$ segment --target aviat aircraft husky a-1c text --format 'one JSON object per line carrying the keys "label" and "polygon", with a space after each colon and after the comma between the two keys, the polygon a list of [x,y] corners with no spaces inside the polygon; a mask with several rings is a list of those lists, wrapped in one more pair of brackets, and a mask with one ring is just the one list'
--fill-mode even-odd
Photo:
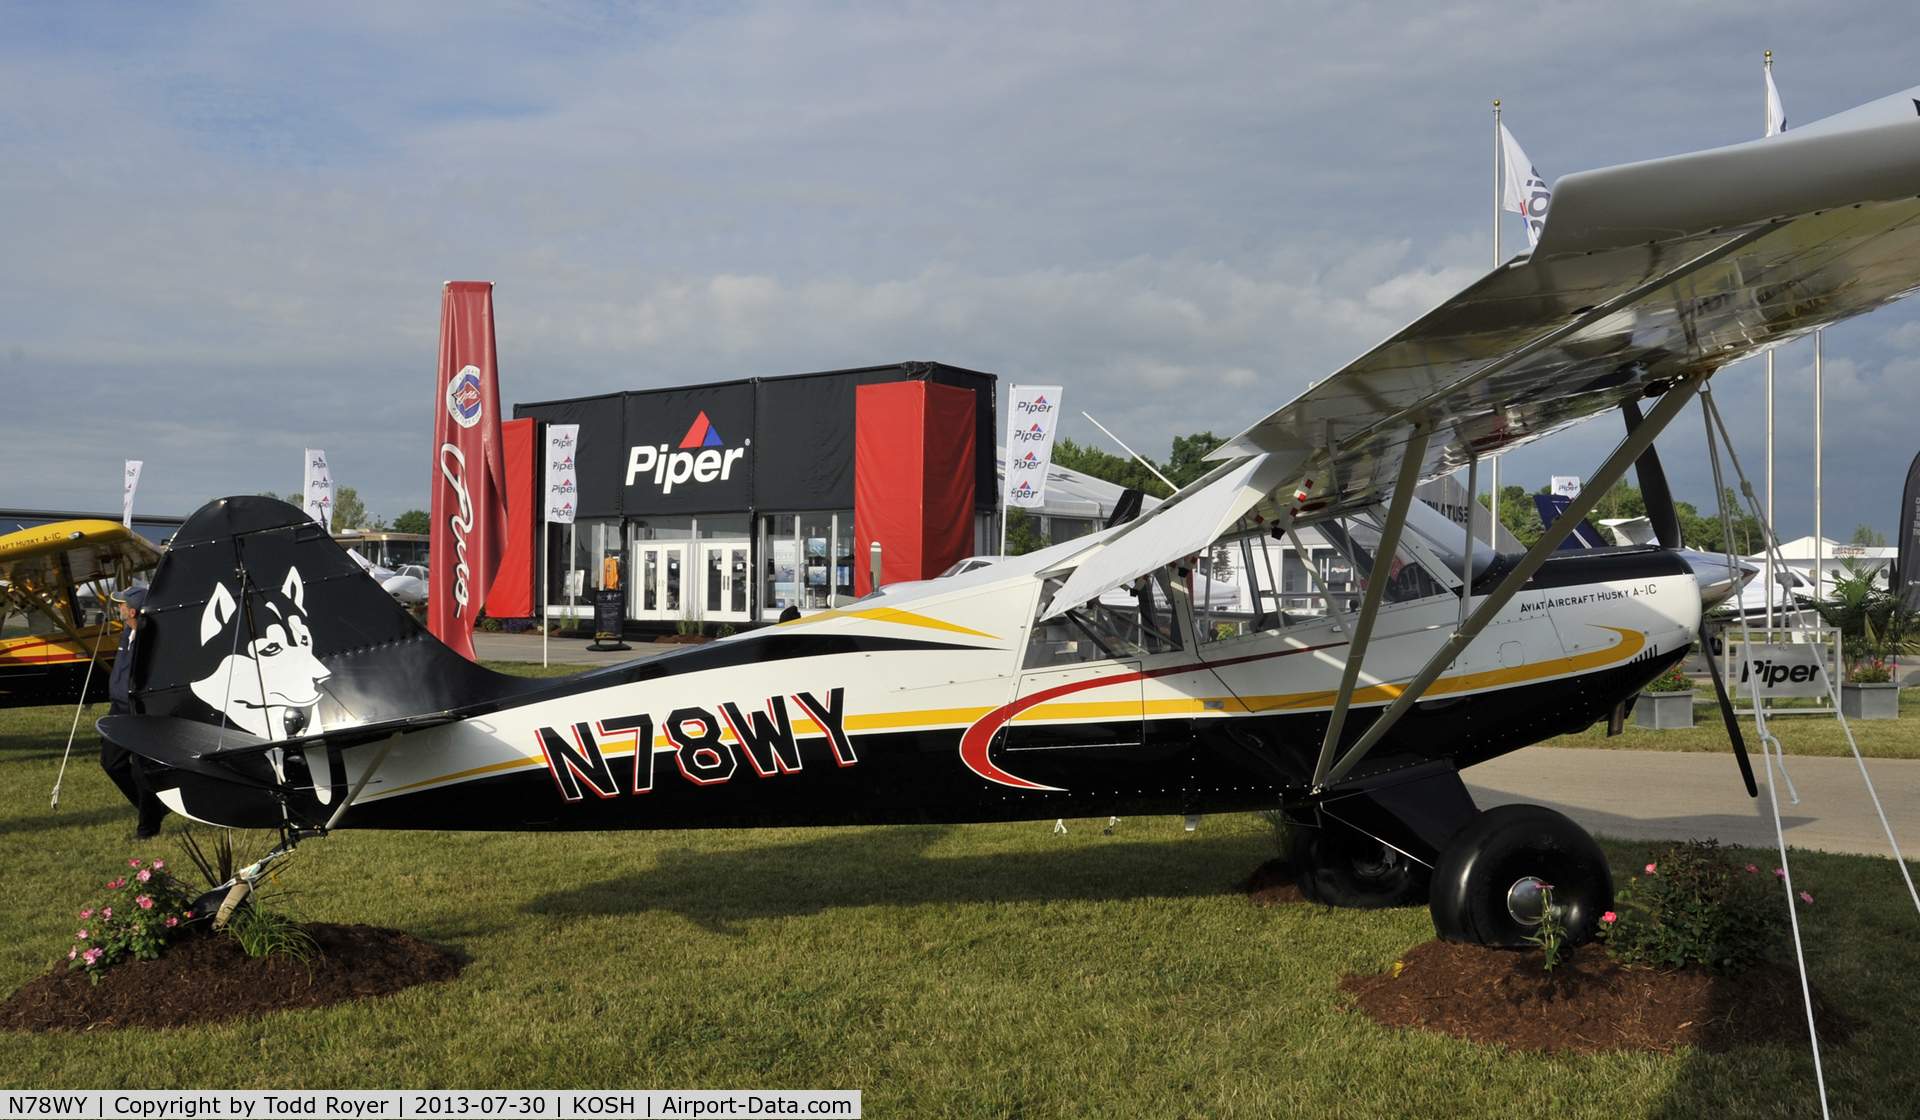
{"label": "aviat aircraft husky a-1c text", "polygon": [[[140,714],[101,720],[102,733],[150,761],[148,779],[175,810],[203,821],[313,835],[346,828],[582,830],[997,820],[1286,808],[1299,823],[1296,861],[1311,896],[1348,905],[1404,904],[1429,895],[1440,931],[1457,939],[1510,944],[1540,920],[1539,881],[1551,881],[1576,937],[1590,930],[1613,888],[1598,847],[1570,821],[1541,807],[1474,808],[1459,769],[1607,717],[1690,648],[1704,607],[1650,445],[1726,363],[1904,296],[1920,283],[1920,88],[1768,140],[1565,177],[1539,243],[1222,446],[1212,473],[1141,517],[1079,540],[880,592],[841,610],[557,682],[500,676],[462,660],[428,636],[297,509],[254,497],[212,502],[178,531],[154,579],[135,679]],[[1413,500],[1415,486],[1599,413],[1623,412],[1629,432],[1559,521],[1524,555],[1467,549],[1460,528]],[[1193,557],[1224,554],[1270,592],[1280,539],[1309,524],[1336,543],[1365,584],[1322,617],[1266,612],[1224,627],[1190,601]],[[1555,545],[1635,462],[1665,545],[1556,553]]]}

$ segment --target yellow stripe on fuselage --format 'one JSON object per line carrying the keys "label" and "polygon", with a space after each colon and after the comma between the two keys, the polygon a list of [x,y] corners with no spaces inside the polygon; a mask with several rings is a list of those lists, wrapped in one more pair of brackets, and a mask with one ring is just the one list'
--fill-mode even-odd
{"label": "yellow stripe on fuselage", "polygon": [[[1330,707],[1335,694],[1331,689],[1309,692],[1246,697],[1179,697],[1144,701],[1064,701],[1039,704],[1014,716],[1011,722],[1085,722],[1165,715],[1253,713]],[[1435,696],[1513,685],[1623,663],[1645,649],[1646,637],[1640,631],[1601,626],[1621,635],[1621,642],[1609,648],[1540,663],[1439,678],[1424,695]],[[848,716],[844,725],[850,731],[877,731],[972,725],[993,710],[988,706],[875,713]],[[536,755],[490,764],[381,791],[369,790],[364,799],[370,801],[415,789],[516,770],[545,768],[544,758]],[[1404,691],[1404,684],[1383,684],[1355,690],[1354,704],[1389,703]],[[816,722],[804,718],[792,720],[793,734],[812,737],[826,734]],[[662,732],[652,741],[655,752],[678,749]],[[623,740],[615,739],[606,755],[631,753]],[[723,722],[723,741],[737,741]],[[1137,680],[1109,682],[1115,685],[1139,685]]]}
{"label": "yellow stripe on fuselage", "polygon": [[873,608],[864,610],[830,610],[780,624],[786,627],[806,626],[834,619],[851,618],[959,633],[999,641],[997,636],[919,614],[893,608]]}

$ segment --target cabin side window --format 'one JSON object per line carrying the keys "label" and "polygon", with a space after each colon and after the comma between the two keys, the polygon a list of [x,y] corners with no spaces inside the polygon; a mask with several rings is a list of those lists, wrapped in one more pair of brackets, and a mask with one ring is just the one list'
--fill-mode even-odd
{"label": "cabin side window", "polygon": [[[1116,588],[1097,599],[1034,621],[1022,667],[1032,669],[1169,652],[1182,648],[1166,573],[1164,569],[1138,579],[1129,587]],[[1042,610],[1049,608],[1064,579],[1047,579],[1041,594]]]}
{"label": "cabin side window", "polygon": [[[1382,531],[1369,519],[1362,517],[1348,520],[1324,522],[1316,527],[1323,536],[1351,562],[1358,576],[1357,585],[1363,589],[1369,586],[1378,567],[1376,554]],[[1403,532],[1402,542],[1381,573],[1386,582],[1383,598],[1388,603],[1408,602],[1451,593],[1449,588],[1426,568],[1410,547]]]}

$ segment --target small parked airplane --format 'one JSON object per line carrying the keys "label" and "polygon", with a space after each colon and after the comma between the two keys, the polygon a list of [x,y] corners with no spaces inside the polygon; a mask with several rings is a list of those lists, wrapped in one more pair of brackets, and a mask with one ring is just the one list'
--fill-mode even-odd
{"label": "small parked airplane", "polygon": [[124,525],[102,520],[70,520],[21,530],[0,537],[0,707],[78,703],[84,690],[88,702],[104,701],[122,624],[108,607],[108,594],[150,573],[162,558],[159,550]]}
{"label": "small parked airplane", "polygon": [[[214,824],[282,829],[288,842],[347,828],[589,830],[999,820],[1284,808],[1298,824],[1294,860],[1310,897],[1353,906],[1429,902],[1442,935],[1475,943],[1516,944],[1542,921],[1540,885],[1549,881],[1573,936],[1587,936],[1612,898],[1612,880],[1595,841],[1565,817],[1535,805],[1476,810],[1459,770],[1612,715],[1694,643],[1703,605],[1697,577],[1673,550],[1655,545],[1555,553],[1562,538],[1632,466],[1649,492],[1654,440],[1727,363],[1895,300],[1920,286],[1920,132],[1916,89],[1766,140],[1566,177],[1537,244],[1223,445],[1211,474],[1135,520],[1037,552],[878,592],[840,610],[560,681],[504,677],[467,662],[430,637],[298,509],[256,497],[216,500],[182,526],[154,578],[135,678],[139,713],[100,720],[102,734],[148,760],[147,779],[176,812]],[[1494,554],[1413,497],[1416,486],[1601,413],[1619,410],[1629,431],[1552,528],[1525,553]],[[1365,583],[1357,609],[1321,588],[1331,612],[1206,625],[1188,584],[1200,556],[1237,555],[1243,575],[1274,585],[1274,543],[1311,524],[1336,545]]]}

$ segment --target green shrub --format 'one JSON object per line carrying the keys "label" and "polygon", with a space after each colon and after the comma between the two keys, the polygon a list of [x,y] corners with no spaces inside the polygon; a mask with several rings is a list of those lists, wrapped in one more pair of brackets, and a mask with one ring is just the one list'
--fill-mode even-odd
{"label": "green shrub", "polygon": [[[1713,840],[1680,842],[1651,850],[1643,874],[1633,876],[1616,894],[1618,910],[1605,913],[1595,937],[1608,945],[1609,955],[1625,963],[1677,968],[1696,962],[1727,974],[1742,973],[1781,948],[1787,917],[1782,910],[1777,868],[1770,875],[1753,864],[1735,865]],[[1802,901],[1811,905],[1812,897],[1802,892]]]}

